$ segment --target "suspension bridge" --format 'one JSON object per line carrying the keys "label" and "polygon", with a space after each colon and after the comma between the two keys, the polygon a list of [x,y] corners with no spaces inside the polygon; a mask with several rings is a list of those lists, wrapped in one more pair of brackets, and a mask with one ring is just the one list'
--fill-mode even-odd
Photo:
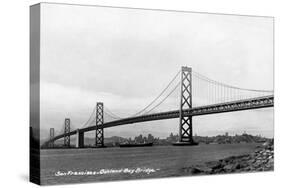
{"label": "suspension bridge", "polygon": [[70,147],[70,136],[76,136],[76,148],[84,148],[84,135],[86,132],[95,131],[95,147],[104,147],[104,133],[105,129],[122,125],[161,120],[179,118],[179,139],[177,143],[180,145],[194,145],[193,134],[193,127],[192,120],[193,116],[198,116],[210,114],[231,112],[238,111],[272,107],[274,106],[274,95],[273,90],[264,90],[241,88],[213,80],[193,70],[189,67],[184,66],[178,71],[165,88],[161,91],[159,95],[138,112],[123,118],[108,108],[101,102],[97,102],[95,108],[87,121],[76,130],[71,130],[71,122],[69,118],[65,118],[61,129],[56,136],[54,128],[50,128],[50,138],[41,146],[50,148],[54,147],[54,142],[59,139],[64,139],[64,147]]}

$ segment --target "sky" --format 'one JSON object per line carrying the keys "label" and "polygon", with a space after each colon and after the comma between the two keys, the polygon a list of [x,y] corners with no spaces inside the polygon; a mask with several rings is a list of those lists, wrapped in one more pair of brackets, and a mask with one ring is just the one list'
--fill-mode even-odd
{"label": "sky", "polygon": [[[132,114],[143,108],[154,98],[158,95],[182,66],[188,66],[205,76],[237,87],[267,90],[273,90],[273,18],[268,17],[242,16],[179,12],[159,11],[66,5],[43,3],[41,11],[40,105],[41,131],[43,137],[48,135],[49,128],[54,127],[56,131],[60,130],[66,117],[70,117],[73,129],[81,126],[89,117],[98,101],[102,101],[106,107],[123,116]],[[252,134],[273,137],[273,108],[194,117],[193,123],[194,133],[198,135],[214,135],[227,133],[232,134],[247,132]],[[178,133],[178,119],[174,119],[114,127],[105,130],[105,136],[120,136],[129,137],[150,133],[158,137],[167,137],[171,132]],[[95,132],[85,135],[93,136]]]}

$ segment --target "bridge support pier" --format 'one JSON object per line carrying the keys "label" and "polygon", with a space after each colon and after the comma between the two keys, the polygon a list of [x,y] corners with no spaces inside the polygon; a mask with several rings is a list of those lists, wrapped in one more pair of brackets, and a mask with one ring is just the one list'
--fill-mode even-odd
{"label": "bridge support pier", "polygon": [[98,147],[104,147],[104,133],[103,128],[99,128],[99,126],[103,125],[104,119],[103,108],[103,104],[102,102],[98,102],[96,106],[96,127],[97,125],[96,134],[96,139],[95,146]]}
{"label": "bridge support pier", "polygon": [[76,148],[83,148],[84,146],[84,132],[82,132],[78,129],[76,133],[76,146],[75,144]]}
{"label": "bridge support pier", "polygon": [[174,143],[174,145],[195,145],[197,144],[193,141],[192,126],[192,116],[186,116],[184,113],[184,109],[192,108],[192,69],[188,67],[182,67],[181,72],[181,87],[180,98],[179,119],[179,139],[177,143]]}
{"label": "bridge support pier", "polygon": [[[50,128],[50,140],[52,140],[54,137],[54,128]],[[53,148],[54,146],[54,141],[52,141],[49,143],[49,148]]]}
{"label": "bridge support pier", "polygon": [[[65,134],[66,134],[70,132],[70,119],[69,118],[65,118],[65,122],[64,125],[65,123],[64,134]],[[66,147],[70,147],[70,136],[69,135],[65,136],[67,135],[64,136],[64,146]]]}

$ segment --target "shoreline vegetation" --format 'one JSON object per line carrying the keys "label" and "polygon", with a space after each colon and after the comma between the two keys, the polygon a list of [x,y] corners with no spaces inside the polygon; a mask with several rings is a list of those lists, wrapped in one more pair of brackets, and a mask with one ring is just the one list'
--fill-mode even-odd
{"label": "shoreline vegetation", "polygon": [[210,161],[202,164],[198,164],[183,168],[181,170],[184,174],[189,175],[200,175],[215,174],[236,173],[247,172],[270,171],[274,171],[274,147],[273,140],[265,143],[261,146],[258,146],[255,152],[248,154],[236,156],[233,156],[222,159],[215,161]]}

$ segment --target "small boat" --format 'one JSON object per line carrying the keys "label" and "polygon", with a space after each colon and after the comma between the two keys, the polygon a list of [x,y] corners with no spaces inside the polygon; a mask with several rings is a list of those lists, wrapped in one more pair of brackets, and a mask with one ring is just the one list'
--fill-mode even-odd
{"label": "small boat", "polygon": [[118,145],[121,147],[142,147],[153,146],[153,143],[151,142],[147,143],[125,143]]}

